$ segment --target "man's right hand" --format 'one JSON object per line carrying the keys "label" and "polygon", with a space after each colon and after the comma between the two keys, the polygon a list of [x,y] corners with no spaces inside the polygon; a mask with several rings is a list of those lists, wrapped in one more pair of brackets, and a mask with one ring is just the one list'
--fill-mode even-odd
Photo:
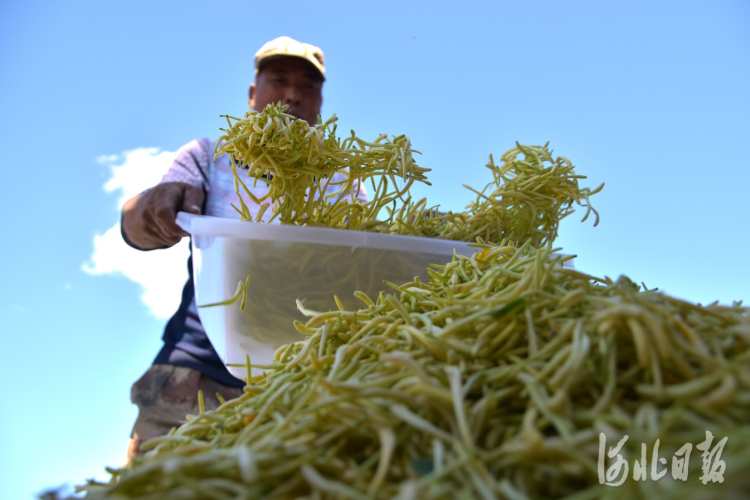
{"label": "man's right hand", "polygon": [[125,203],[122,214],[122,231],[131,244],[142,250],[149,250],[169,247],[179,242],[181,238],[189,235],[174,222],[178,211],[200,214],[204,198],[202,189],[185,183],[177,182],[166,182],[158,185],[136,196]]}

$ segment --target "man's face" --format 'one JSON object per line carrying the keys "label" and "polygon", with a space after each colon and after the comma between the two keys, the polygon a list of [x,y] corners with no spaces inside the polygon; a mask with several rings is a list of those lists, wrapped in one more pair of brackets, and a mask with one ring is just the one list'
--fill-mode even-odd
{"label": "man's face", "polygon": [[304,120],[312,125],[317,123],[317,118],[320,113],[322,104],[322,89],[323,81],[320,75],[312,64],[300,58],[294,57],[284,57],[267,62],[258,73],[255,83],[250,85],[250,106],[257,111],[262,111],[268,104],[280,102],[284,105],[288,105],[287,113]]}

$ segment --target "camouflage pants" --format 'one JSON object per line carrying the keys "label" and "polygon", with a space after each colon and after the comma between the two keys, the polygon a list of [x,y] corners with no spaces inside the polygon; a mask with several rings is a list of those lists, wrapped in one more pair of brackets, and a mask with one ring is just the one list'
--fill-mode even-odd
{"label": "camouflage pants", "polygon": [[127,456],[129,462],[132,457],[142,453],[139,449],[141,444],[151,438],[166,434],[174,427],[178,427],[184,423],[186,414],[199,414],[198,391],[202,389],[205,409],[215,409],[221,404],[215,394],[220,393],[226,401],[240,396],[243,392],[242,388],[231,387],[223,385],[206,376],[199,371],[184,367],[160,364],[154,364],[146,372],[131,388],[131,401],[138,406],[139,411],[130,439]]}

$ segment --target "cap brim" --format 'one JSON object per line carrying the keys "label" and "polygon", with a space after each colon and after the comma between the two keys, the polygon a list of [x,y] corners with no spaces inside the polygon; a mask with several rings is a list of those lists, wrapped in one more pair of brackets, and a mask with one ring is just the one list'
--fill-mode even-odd
{"label": "cap brim", "polygon": [[263,57],[257,64],[255,71],[256,77],[262,69],[270,62],[286,58],[291,58],[303,60],[311,67],[315,70],[316,74],[324,81],[326,80],[324,73],[310,58],[299,55],[283,53],[279,54],[270,54]]}

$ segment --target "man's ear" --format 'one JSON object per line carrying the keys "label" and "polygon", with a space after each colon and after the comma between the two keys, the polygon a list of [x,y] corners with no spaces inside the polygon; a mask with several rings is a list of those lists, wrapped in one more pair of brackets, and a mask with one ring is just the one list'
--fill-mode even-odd
{"label": "man's ear", "polygon": [[251,83],[249,89],[249,103],[251,108],[255,109],[256,91],[256,85],[255,83]]}

